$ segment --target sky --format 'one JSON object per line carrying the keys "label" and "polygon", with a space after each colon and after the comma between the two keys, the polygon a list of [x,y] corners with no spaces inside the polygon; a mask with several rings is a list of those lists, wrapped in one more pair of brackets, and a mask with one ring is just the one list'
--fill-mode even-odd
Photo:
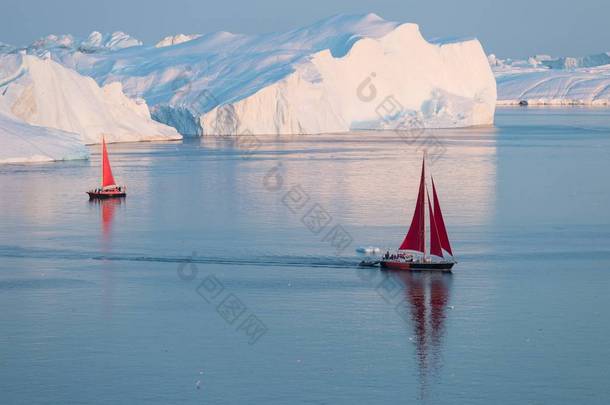
{"label": "sky", "polygon": [[242,0],[220,1],[195,0],[4,0],[0,10],[0,41],[11,45],[24,46],[45,35],[69,33],[84,38],[92,31],[110,32],[120,30],[153,45],[162,37],[179,33],[204,33],[222,30],[243,33],[261,33],[286,30],[308,25],[320,19],[339,13],[353,14],[375,12],[387,20],[418,23],[424,36],[429,39],[443,37],[477,37],[482,43],[487,53],[494,53],[501,57],[521,57],[543,53],[559,56],[579,56],[610,51],[610,2],[603,0],[505,0],[501,1],[481,0],[434,0],[422,1],[400,0],[309,0],[296,2],[287,0]]}

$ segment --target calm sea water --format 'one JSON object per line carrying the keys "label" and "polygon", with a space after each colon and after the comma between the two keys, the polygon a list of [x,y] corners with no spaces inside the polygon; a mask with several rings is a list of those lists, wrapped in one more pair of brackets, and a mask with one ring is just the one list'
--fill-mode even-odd
{"label": "calm sea water", "polygon": [[431,132],[437,159],[431,166],[458,261],[453,275],[395,274],[357,268],[357,246],[397,247],[408,226],[416,193],[421,157],[419,146],[391,133],[366,133],[263,139],[259,148],[216,138],[181,142],[109,145],[116,178],[128,186],[129,197],[123,202],[90,203],[83,191],[99,183],[99,152],[97,146],[90,161],[0,167],[0,402],[8,404],[69,403],[222,403],[395,404],[402,403],[605,404],[610,400],[610,318],[607,311],[610,306],[610,111],[603,109],[527,109],[498,110],[496,127]]}

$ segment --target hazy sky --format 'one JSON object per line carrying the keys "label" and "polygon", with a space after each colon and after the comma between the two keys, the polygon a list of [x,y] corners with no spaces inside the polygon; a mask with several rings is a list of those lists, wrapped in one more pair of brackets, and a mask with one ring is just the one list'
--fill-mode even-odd
{"label": "hazy sky", "polygon": [[85,36],[94,29],[103,32],[122,30],[148,43],[154,43],[163,36],[178,33],[202,33],[220,30],[248,33],[259,33],[296,28],[337,13],[361,13],[374,12],[388,20],[418,23],[425,37],[478,37],[488,53],[514,57],[543,53],[578,56],[610,50],[610,2],[603,0],[505,0],[501,1],[481,0],[440,0],[436,1],[384,0],[369,1],[357,0],[306,0],[297,2],[285,0],[240,0],[218,1],[195,0],[3,0],[0,9],[0,41],[15,45],[25,45],[40,37],[50,33],[69,33],[79,36]]}

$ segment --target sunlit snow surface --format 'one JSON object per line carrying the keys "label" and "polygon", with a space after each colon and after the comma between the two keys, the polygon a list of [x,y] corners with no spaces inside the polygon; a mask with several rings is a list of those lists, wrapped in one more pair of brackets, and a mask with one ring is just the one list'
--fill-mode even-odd
{"label": "sunlit snow surface", "polygon": [[[73,47],[29,48],[30,53],[48,52],[54,60],[93,78],[101,85],[119,81],[128,96],[145,98],[156,119],[173,126],[185,135],[251,133],[260,134],[281,134],[337,132],[366,128],[382,129],[399,126],[456,127],[492,123],[496,96],[495,82],[480,43],[476,40],[430,43],[421,36],[417,25],[388,22],[374,14],[362,15],[338,15],[303,28],[285,32],[260,35],[247,35],[219,32],[193,37],[163,39],[162,46],[134,46],[115,51],[83,52]],[[382,103],[390,97],[392,105]]]}

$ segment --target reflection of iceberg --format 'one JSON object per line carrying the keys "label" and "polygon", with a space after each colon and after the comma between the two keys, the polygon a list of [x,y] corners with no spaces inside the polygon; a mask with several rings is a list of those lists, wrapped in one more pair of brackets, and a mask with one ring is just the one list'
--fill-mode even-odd
{"label": "reflection of iceberg", "polygon": [[[251,187],[260,186],[258,192],[247,193],[254,206],[277,204],[279,195],[298,183],[309,195],[311,200],[325,207],[333,207],[332,215],[342,215],[337,220],[348,225],[352,223],[372,227],[369,232],[381,227],[397,227],[382,239],[374,240],[369,233],[360,243],[364,246],[378,246],[384,249],[398,247],[387,244],[401,239],[409,226],[420,174],[422,144],[405,140],[393,132],[380,132],[361,131],[342,135],[323,135],[295,137],[289,141],[259,137],[263,145],[251,155],[253,159],[265,159],[257,162],[262,168],[260,173],[244,172],[249,178],[243,180]],[[438,159],[429,163],[436,174],[435,181],[438,189],[442,190],[443,212],[450,233],[457,232],[453,225],[477,226],[489,222],[495,206],[496,150],[496,131],[494,128],[425,130],[421,139],[438,143],[441,147]],[[266,191],[262,184],[264,175],[280,161],[285,188],[275,193]],[[234,163],[236,168],[248,162],[238,158]],[[271,214],[276,215],[285,211],[280,209]],[[432,149],[428,155],[432,158]]]}
{"label": "reflection of iceberg", "polygon": [[[172,199],[184,193],[198,201],[197,205],[187,204],[167,217],[197,216],[202,211],[210,210],[220,213],[205,223],[210,232],[233,232],[241,238],[255,237],[271,251],[292,252],[299,255],[298,248],[304,239],[309,242],[321,239],[327,234],[311,235],[300,219],[316,204],[325,208],[333,218],[327,229],[336,224],[343,225],[354,238],[354,243],[345,254],[353,254],[357,246],[395,249],[407,230],[411,216],[421,169],[421,144],[407,142],[394,132],[378,132],[360,131],[355,133],[296,136],[289,139],[273,136],[257,136],[261,145],[251,149],[245,148],[237,137],[206,137],[196,140],[187,140],[186,145],[196,143],[200,148],[185,147],[184,158],[189,160],[189,176],[175,180],[168,198]],[[443,148],[443,155],[433,163],[434,172],[443,174],[435,178],[437,188],[442,189],[443,215],[457,252],[468,254],[470,249],[463,248],[464,234],[488,224],[495,209],[496,145],[495,128],[480,128],[425,131],[424,138],[436,139]],[[283,202],[285,194],[298,185],[309,197],[307,204],[294,214]],[[161,201],[153,199],[140,204],[159,205]],[[320,241],[317,249],[330,249],[330,245]],[[266,236],[283,232],[284,237],[273,239]],[[223,173],[220,177],[206,175],[212,172]],[[162,161],[152,160],[152,169]],[[282,177],[275,188],[276,176]],[[335,254],[328,250],[318,254]],[[255,229],[257,234],[245,234]],[[215,199],[207,197],[213,192]],[[217,199],[224,202],[219,207]]]}

